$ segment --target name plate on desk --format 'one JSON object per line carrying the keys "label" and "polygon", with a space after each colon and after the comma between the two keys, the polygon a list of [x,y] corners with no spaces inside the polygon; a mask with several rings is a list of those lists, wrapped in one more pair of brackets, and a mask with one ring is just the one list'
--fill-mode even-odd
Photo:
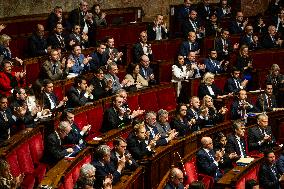
{"label": "name plate on desk", "polygon": [[239,166],[245,166],[249,164],[253,161],[254,161],[254,158],[241,158],[235,163]]}

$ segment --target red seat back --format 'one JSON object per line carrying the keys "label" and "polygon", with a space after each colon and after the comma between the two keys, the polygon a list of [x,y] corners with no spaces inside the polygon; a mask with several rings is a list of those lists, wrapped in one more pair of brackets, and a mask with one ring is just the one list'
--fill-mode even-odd
{"label": "red seat back", "polygon": [[158,106],[160,109],[164,109],[168,111],[175,110],[176,108],[176,91],[174,87],[173,86],[171,87],[162,89],[158,91],[157,92],[156,94],[158,98],[157,97],[158,102]]}
{"label": "red seat back", "polygon": [[129,106],[129,107],[133,112],[133,110],[137,110],[139,108],[138,95],[139,94],[135,93],[133,94],[128,96],[127,98],[127,102]]}
{"label": "red seat back", "polygon": [[81,112],[77,114],[75,114],[74,121],[77,125],[80,130],[82,130],[82,128],[88,124],[88,120],[86,112],[84,111],[85,112]]}
{"label": "red seat back", "polygon": [[6,159],[9,165],[10,165],[10,169],[11,173],[14,177],[16,177],[21,174],[21,170],[19,164],[18,165],[18,160],[16,151],[13,151],[7,155]]}
{"label": "red seat back", "polygon": [[34,167],[30,151],[29,147],[29,143],[27,141],[16,148],[15,150],[17,154],[17,158],[19,163],[19,168],[20,166],[21,173],[33,173],[34,171]]}
{"label": "red seat back", "polygon": [[31,137],[28,142],[29,142],[29,146],[31,154],[32,159],[35,164],[39,163],[42,157],[43,157],[44,147],[43,137],[41,133],[40,133],[38,134],[37,134]]}
{"label": "red seat back", "polygon": [[100,129],[102,125],[103,117],[103,107],[101,102],[100,104],[99,104],[88,111],[86,112],[87,116],[88,122],[92,127],[91,128],[90,133],[92,136],[92,137],[100,135]]}
{"label": "red seat back", "polygon": [[188,179],[184,180],[184,185],[187,185],[192,183],[193,182],[198,180],[198,177],[196,165],[196,157],[193,157],[193,158],[184,164],[185,171],[186,171],[187,178]]}
{"label": "red seat back", "polygon": [[157,98],[156,93],[156,91],[152,91],[148,92],[140,94],[138,99],[139,101],[139,105],[142,110],[151,111],[157,111],[159,107],[158,106]]}

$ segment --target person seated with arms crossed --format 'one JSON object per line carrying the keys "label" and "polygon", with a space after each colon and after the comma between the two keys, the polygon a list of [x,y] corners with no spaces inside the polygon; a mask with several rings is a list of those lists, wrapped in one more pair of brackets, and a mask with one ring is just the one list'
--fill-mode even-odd
{"label": "person seated with arms crossed", "polygon": [[132,155],[135,160],[139,160],[145,158],[143,157],[151,155],[156,152],[153,150],[155,149],[156,143],[158,139],[157,137],[152,140],[148,140],[148,138],[144,123],[145,122],[139,122],[134,125],[134,133],[130,134],[127,139],[127,148],[128,150]]}
{"label": "person seated with arms crossed", "polygon": [[114,163],[111,159],[111,150],[109,146],[105,145],[101,145],[96,148],[93,162],[91,163],[96,169],[96,188],[101,188],[106,177],[111,177],[113,181],[112,183],[115,184],[118,182],[122,175],[122,171],[123,171],[125,167],[126,159],[125,155],[124,155],[118,159],[117,165],[115,168]]}

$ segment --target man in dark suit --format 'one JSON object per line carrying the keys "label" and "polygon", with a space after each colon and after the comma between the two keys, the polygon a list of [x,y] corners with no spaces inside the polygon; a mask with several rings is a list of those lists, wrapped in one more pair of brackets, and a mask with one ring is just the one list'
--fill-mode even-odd
{"label": "man in dark suit", "polygon": [[168,37],[168,31],[165,24],[163,20],[163,15],[159,14],[157,15],[156,16],[154,22],[148,25],[147,28],[148,41],[159,40],[163,39],[167,39]]}
{"label": "man in dark suit", "polygon": [[155,140],[150,140],[152,141],[147,140],[147,135],[144,123],[139,123],[134,126],[134,133],[130,134],[127,139],[127,148],[132,155],[135,160],[137,160],[141,159],[145,156],[150,155],[155,152],[154,151],[154,150],[156,142]]}
{"label": "man in dark suit", "polygon": [[88,124],[88,125],[83,126],[82,130],[79,129],[77,125],[74,121],[74,117],[75,117],[73,113],[69,110],[64,110],[62,114],[61,119],[63,121],[67,121],[71,125],[71,129],[70,131],[64,139],[63,142],[63,144],[67,144],[68,145],[73,144],[82,146],[85,145],[84,137],[87,135],[91,128],[91,125]]}
{"label": "man in dark suit", "polygon": [[122,60],[123,52],[119,52],[117,48],[115,48],[114,43],[115,45],[114,38],[110,36],[107,36],[105,40],[106,46],[105,53],[107,57],[107,60],[111,60],[117,64],[122,64]]}
{"label": "man in dark suit", "polygon": [[111,160],[113,163],[115,168],[117,168],[118,167],[119,159],[124,156],[125,156],[125,161],[126,159],[125,165],[125,169],[133,171],[138,167],[138,165],[134,159],[133,159],[131,155],[126,149],[127,145],[126,140],[120,137],[119,137],[115,139],[114,138],[113,144],[114,148],[111,151]]}
{"label": "man in dark suit", "polygon": [[153,53],[151,48],[151,44],[148,44],[147,41],[147,33],[146,31],[142,31],[140,34],[139,41],[138,43],[134,44],[133,49],[133,63],[137,63],[139,62],[142,55],[144,55],[148,56],[149,60],[152,61],[153,59]]}
{"label": "man in dark suit", "polygon": [[215,181],[218,181],[222,176],[222,174],[218,166],[222,158],[222,154],[216,152],[216,155],[215,152],[213,150],[213,143],[211,138],[209,137],[204,137],[201,139],[202,147],[197,153],[196,156],[198,172],[213,177]]}
{"label": "man in dark suit", "polygon": [[54,92],[53,91],[53,84],[51,80],[47,79],[46,79],[42,81],[43,85],[42,100],[43,105],[43,109],[48,109],[52,111],[54,111],[62,108],[63,109],[65,105],[68,100],[68,98],[66,97],[63,98],[62,101],[58,101],[58,99]]}
{"label": "man in dark suit", "polygon": [[53,48],[51,49],[55,49],[60,48],[64,53],[67,49],[67,40],[66,36],[63,35],[63,27],[61,23],[57,23],[52,33],[50,33],[47,40],[48,46],[50,46]]}
{"label": "man in dark suit", "polygon": [[107,53],[106,52],[106,46],[103,42],[99,42],[96,47],[96,51],[91,54],[92,60],[90,62],[90,67],[92,71],[96,70],[102,67],[107,65],[108,57]]}
{"label": "man in dark suit", "polygon": [[209,20],[209,15],[214,12],[213,8],[210,4],[209,2],[211,1],[207,0],[202,0],[202,2],[200,2],[197,6],[197,11],[199,15],[200,18],[204,21]]}
{"label": "man in dark suit", "polygon": [[188,19],[185,20],[182,24],[182,29],[183,37],[186,39],[188,37],[188,33],[191,32],[195,32],[197,37],[197,39],[201,39],[201,38],[205,37],[205,32],[204,28],[199,21],[197,16],[197,12],[195,10],[191,10],[189,15]]}
{"label": "man in dark suit", "polygon": [[248,131],[248,135],[249,151],[257,150],[260,151],[271,150],[275,145],[276,147],[276,142],[275,138],[272,133],[271,127],[269,126],[268,125],[268,116],[265,114],[260,114],[257,119],[257,121],[258,125],[249,129]]}
{"label": "man in dark suit", "polygon": [[242,81],[240,78],[240,70],[238,68],[234,67],[233,67],[231,75],[231,77],[227,79],[227,82],[225,83],[224,90],[225,93],[237,93],[242,89],[246,89],[246,86],[248,82],[248,80],[246,80],[246,79]]}
{"label": "man in dark suit", "polygon": [[183,184],[183,180],[184,178],[183,173],[180,169],[176,168],[172,168],[170,172],[169,179],[169,180],[164,188],[165,189],[183,189],[185,188]]}
{"label": "man in dark suit", "polygon": [[276,36],[277,32],[276,31],[276,27],[272,25],[271,24],[268,28],[268,34],[263,37],[262,42],[262,46],[267,49],[273,48],[277,48],[281,47],[283,40],[282,40]]}
{"label": "man in dark suit", "polygon": [[44,158],[47,163],[55,164],[56,163],[63,158],[74,151],[73,150],[72,148],[66,148],[62,145],[62,141],[69,133],[71,129],[71,128],[70,124],[66,121],[62,121],[64,122],[61,122],[54,132],[49,135],[48,136],[45,141],[45,154]]}
{"label": "man in dark suit", "polygon": [[182,6],[178,11],[178,20],[180,23],[188,19],[188,16],[190,12],[193,8],[193,2],[190,0],[184,0],[184,4]]}
{"label": "man in dark suit", "polygon": [[247,146],[244,135],[245,135],[245,123],[239,120],[233,122],[232,128],[234,132],[233,134],[228,137],[228,140],[226,146],[226,153],[230,154],[231,153],[236,153],[240,159],[241,158],[246,157],[248,152],[247,151]]}
{"label": "man in dark suit", "polygon": [[42,56],[48,54],[51,49],[51,47],[48,47],[46,37],[45,39],[44,32],[45,34],[44,26],[40,24],[37,24],[35,31],[29,39],[29,46],[28,44],[29,49],[28,53],[31,57]]}
{"label": "man in dark suit", "polygon": [[68,16],[68,20],[72,28],[75,25],[81,25],[79,26],[83,29],[81,30],[82,32],[86,24],[86,17],[88,13],[89,15],[88,9],[88,5],[87,1],[83,0],[81,2],[80,0],[79,8],[77,8],[71,11]]}
{"label": "man in dark suit", "polygon": [[93,160],[92,164],[96,169],[96,177],[97,183],[96,181],[97,186],[94,187],[99,188],[101,188],[103,186],[103,182],[107,176],[108,177],[111,173],[113,180],[113,184],[116,184],[119,180],[121,176],[123,170],[125,166],[126,160],[125,156],[122,156],[122,157],[118,159],[117,166],[116,168],[114,165],[112,160],[111,162],[111,152],[110,148],[106,145],[101,145],[96,149],[94,161]]}
{"label": "man in dark suit", "polygon": [[256,103],[256,107],[260,110],[264,112],[268,112],[276,110],[277,106],[276,99],[274,95],[273,94],[273,88],[272,84],[267,83],[266,86],[265,92],[264,93],[259,95],[259,96]]}
{"label": "man in dark suit", "polygon": [[57,6],[53,9],[55,10],[49,14],[47,21],[47,31],[52,32],[54,29],[57,23],[60,23],[65,27],[69,29],[69,26],[68,28],[67,23],[64,17],[63,15],[62,17],[63,11],[63,10],[61,6]]}
{"label": "man in dark suit", "polygon": [[199,54],[200,50],[200,48],[198,42],[196,40],[196,33],[194,32],[189,32],[188,34],[188,38],[187,38],[188,40],[182,42],[181,47],[180,45],[180,50],[179,54],[185,57],[187,57],[190,51],[191,52],[196,52],[194,53]]}
{"label": "man in dark suit", "polygon": [[113,95],[112,94],[112,81],[110,80],[105,81],[104,78],[104,72],[103,70],[99,68],[94,71],[94,77],[91,79],[90,84],[91,85],[93,85],[94,89],[92,93],[94,97],[95,101],[96,100],[109,96]]}
{"label": "man in dark suit", "polygon": [[67,93],[68,100],[67,102],[67,106],[68,108],[72,108],[80,106],[84,106],[87,102],[93,101],[93,94],[92,96],[93,87],[92,85],[88,86],[87,83],[86,79],[83,77],[76,77],[74,81],[74,84]]}
{"label": "man in dark suit", "polygon": [[241,47],[243,45],[247,45],[250,51],[251,50],[253,49],[253,26],[249,25],[247,25],[244,30],[245,33],[244,34],[240,39],[240,43]]}
{"label": "man in dark suit", "polygon": [[72,46],[75,45],[79,45],[84,49],[89,47],[89,43],[88,36],[86,33],[82,32],[81,31],[80,25],[75,25],[72,27],[72,31],[69,35],[68,39],[69,45],[72,40],[73,42],[71,44],[70,49],[72,49]]}
{"label": "man in dark suit", "polygon": [[268,188],[279,189],[280,187],[280,181],[283,181],[284,178],[280,174],[275,164],[275,155],[273,151],[269,150],[264,153],[264,156],[265,160],[263,164],[261,166],[260,164],[259,175],[259,184],[261,188]]}
{"label": "man in dark suit", "polygon": [[229,63],[229,61],[223,60],[219,62],[217,59],[217,51],[215,49],[211,49],[209,50],[208,59],[207,57],[204,61],[204,63],[206,67],[206,72],[210,72],[216,74],[220,74],[226,71]]}
{"label": "man in dark suit", "polygon": [[132,118],[130,114],[129,116],[128,113],[122,108],[123,100],[120,96],[116,95],[112,97],[112,106],[109,108],[104,112],[102,128],[101,127],[101,132],[104,133],[110,130],[120,128],[125,126],[130,122]]}
{"label": "man in dark suit", "polygon": [[219,19],[221,19],[225,17],[231,17],[231,9],[230,5],[229,5],[227,0],[221,0],[221,1],[220,5],[221,4],[218,8],[217,6],[216,12]]}
{"label": "man in dark suit", "polygon": [[157,84],[156,81],[153,71],[153,70],[150,66],[150,60],[148,56],[144,55],[142,55],[140,59],[140,75],[145,79],[148,81],[149,85],[153,85]]}
{"label": "man in dark suit", "polygon": [[233,34],[242,34],[244,30],[244,29],[248,23],[248,17],[245,21],[244,18],[243,13],[240,11],[239,10],[236,14],[236,19],[230,23],[229,30],[230,28],[230,33]]}
{"label": "man in dark suit", "polygon": [[259,112],[259,110],[252,104],[247,101],[247,95],[245,90],[243,89],[241,89],[238,94],[238,98],[237,99],[233,101],[231,108],[231,119],[235,120],[237,119],[241,119],[246,120],[247,118],[247,113],[252,112]]}
{"label": "man in dark suit", "polygon": [[13,115],[11,111],[8,107],[8,101],[6,96],[2,96],[1,94],[0,99],[0,135],[0,145],[4,145],[3,144],[6,140],[10,138],[10,134],[13,126],[16,122],[16,121],[17,120],[13,119]]}
{"label": "man in dark suit", "polygon": [[215,48],[218,54],[218,60],[230,59],[229,58],[229,54],[233,52],[233,50],[238,48],[239,44],[237,43],[233,45],[229,39],[229,31],[227,29],[223,29],[221,32],[221,36],[215,40]]}

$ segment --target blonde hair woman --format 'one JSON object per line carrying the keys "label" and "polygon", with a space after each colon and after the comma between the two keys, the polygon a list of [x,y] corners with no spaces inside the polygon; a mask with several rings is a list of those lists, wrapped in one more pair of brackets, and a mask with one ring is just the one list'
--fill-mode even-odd
{"label": "blonde hair woman", "polygon": [[[3,56],[3,59],[10,60],[12,60],[12,55],[11,51],[9,47],[11,39],[11,37],[5,34],[2,34],[0,37],[0,56]],[[22,65],[23,61],[17,57],[13,58]]]}
{"label": "blonde hair woman", "polygon": [[198,91],[198,95],[201,99],[205,96],[207,95],[215,99],[217,98],[221,98],[222,93],[221,89],[218,88],[214,83],[214,77],[215,75],[209,72],[205,73],[202,80],[200,85],[199,86]]}

